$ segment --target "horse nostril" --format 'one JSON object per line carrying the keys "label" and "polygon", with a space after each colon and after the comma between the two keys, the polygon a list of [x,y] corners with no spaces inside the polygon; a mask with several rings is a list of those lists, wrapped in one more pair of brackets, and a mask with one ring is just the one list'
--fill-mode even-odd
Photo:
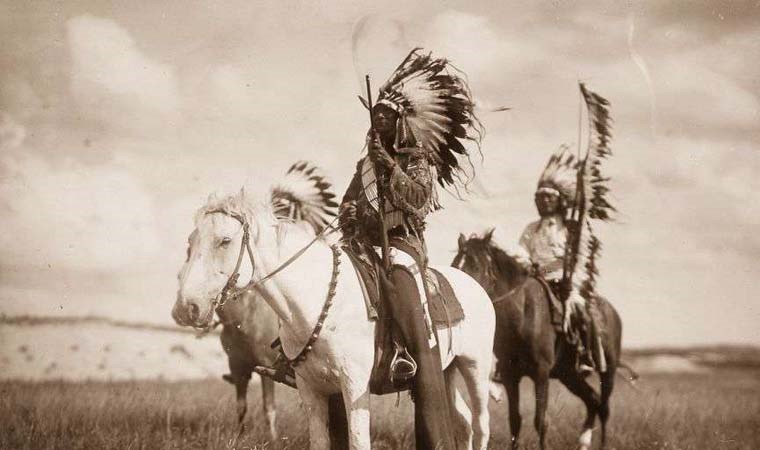
{"label": "horse nostril", "polygon": [[200,313],[200,309],[197,304],[191,303],[187,306],[189,306],[189,319],[194,322],[195,321],[199,318]]}

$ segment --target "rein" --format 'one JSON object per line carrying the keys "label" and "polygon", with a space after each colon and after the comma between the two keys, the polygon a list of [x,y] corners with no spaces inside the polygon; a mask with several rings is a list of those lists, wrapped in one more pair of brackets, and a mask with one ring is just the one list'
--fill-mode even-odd
{"label": "rein", "polygon": [[505,293],[502,294],[497,297],[492,299],[492,304],[497,304],[513,295],[517,290],[520,286],[519,285],[514,287]]}
{"label": "rein", "polygon": [[[241,293],[252,289],[270,279],[290,265],[307,251],[312,245],[331,231],[333,226],[338,219],[337,217],[331,222],[305,246],[267,275],[257,280],[253,279],[255,272],[255,262],[250,244],[249,224],[245,218],[241,215],[221,210],[212,210],[205,214],[223,213],[239,221],[243,228],[243,234],[240,250],[234,270],[218,297],[212,303],[212,311],[217,308],[223,307],[227,300],[238,298]],[[330,308],[333,302],[336,291],[339,270],[341,251],[335,244],[330,247],[333,254],[333,269],[326,298],[316,324],[307,342],[299,353],[292,359],[287,357],[282,350],[283,355],[293,367],[301,363],[311,351],[320,334]],[[243,257],[246,250],[252,265],[251,279],[243,288],[236,288]],[[229,293],[235,288],[235,293]]]}
{"label": "rein", "polygon": [[328,314],[329,310],[332,305],[336,291],[339,270],[341,251],[335,244],[331,248],[333,255],[333,269],[327,295],[316,324],[307,342],[299,353],[293,359],[289,358],[284,354],[284,350],[280,350],[287,361],[294,367],[301,363],[311,351],[313,349],[313,345],[319,337],[320,333]]}
{"label": "rein", "polygon": [[[497,285],[498,277],[494,270],[494,266],[496,263],[491,255],[486,257],[487,261],[485,265],[485,272],[489,282],[495,291]],[[491,299],[492,304],[496,304],[505,300],[514,294],[521,286],[521,284],[517,283],[512,288],[496,297]],[[462,266],[464,263],[464,259],[467,255],[467,251],[460,252],[455,259],[462,256]]]}
{"label": "rein", "polygon": [[[271,272],[258,280],[254,280],[255,270],[256,267],[250,243],[249,225],[246,219],[241,215],[221,210],[213,210],[206,213],[207,214],[220,213],[225,214],[235,219],[240,222],[243,228],[243,236],[241,242],[241,247],[234,270],[217,298],[214,299],[212,307],[221,307],[230,299],[236,299],[241,293],[252,289],[270,279],[290,265],[301,256],[317,241],[333,230],[332,227],[337,220],[337,217],[331,222],[305,246],[281,264]],[[240,288],[236,288],[243,256],[247,250],[252,267],[251,279],[246,285]],[[229,293],[234,290],[232,294]]]}

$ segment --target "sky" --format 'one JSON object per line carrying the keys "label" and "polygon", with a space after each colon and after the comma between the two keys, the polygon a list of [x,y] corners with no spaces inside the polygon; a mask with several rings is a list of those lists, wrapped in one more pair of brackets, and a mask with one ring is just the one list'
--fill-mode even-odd
{"label": "sky", "polygon": [[[464,201],[443,195],[444,209],[429,217],[427,238],[432,263],[446,265],[453,259],[458,233],[480,233],[493,226],[502,245],[514,244],[526,224],[536,218],[532,191],[548,157],[562,144],[578,145],[579,80],[609,100],[614,123],[613,156],[605,165],[619,213],[616,223],[598,227],[603,244],[600,290],[615,305],[624,320],[624,345],[631,347],[731,343],[760,345],[760,307],[754,281],[760,278],[760,62],[760,4],[756,1],[535,2],[481,1],[453,2],[251,2],[103,2],[99,1],[19,2],[0,0],[0,255],[0,314],[95,315],[168,324],[192,219],[210,193],[233,193],[245,185],[263,193],[297,160],[308,159],[323,168],[340,196],[350,180],[368,128],[368,115],[356,97],[362,93],[361,75],[368,71],[379,84],[414,45],[447,58],[466,73],[487,132],[480,157],[474,159],[478,182]],[[506,112],[489,112],[500,105],[512,108]]]}

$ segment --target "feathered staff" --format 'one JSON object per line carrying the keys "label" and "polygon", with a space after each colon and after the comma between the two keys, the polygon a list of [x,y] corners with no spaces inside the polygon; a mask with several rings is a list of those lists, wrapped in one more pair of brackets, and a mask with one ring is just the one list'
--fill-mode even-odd
{"label": "feathered staff", "polygon": [[[578,225],[574,233],[569,233],[563,276],[564,285],[573,289],[579,286],[581,296],[587,299],[593,299],[596,277],[598,273],[596,262],[601,250],[601,243],[593,233],[590,219],[606,221],[612,220],[612,215],[616,210],[607,200],[609,178],[603,176],[601,170],[602,161],[612,154],[609,145],[611,137],[611,119],[609,113],[609,102],[599,95],[587,89],[582,82],[579,86],[587,108],[589,124],[589,139],[585,157],[578,163],[575,200],[570,218]],[[585,272],[585,277],[579,284],[578,282]]]}

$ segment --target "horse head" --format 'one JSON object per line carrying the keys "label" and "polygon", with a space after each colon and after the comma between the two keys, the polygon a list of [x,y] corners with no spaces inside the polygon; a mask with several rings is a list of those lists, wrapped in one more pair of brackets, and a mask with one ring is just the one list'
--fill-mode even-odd
{"label": "horse head", "polygon": [[[179,287],[172,313],[175,322],[182,326],[205,327],[211,324],[215,309],[224,307],[228,297],[235,298],[248,294],[253,283],[253,274],[256,264],[254,253],[263,244],[268,250],[279,245],[281,226],[288,224],[305,230],[313,235],[329,225],[330,219],[336,215],[336,204],[329,184],[313,165],[299,161],[289,169],[284,180],[271,190],[269,200],[254,207],[243,189],[238,193],[218,199],[215,195],[210,196],[206,204],[195,215],[195,230],[190,234],[186,260],[178,273]],[[276,243],[259,243],[260,230],[270,229],[270,225],[276,229]]]}
{"label": "horse head", "polygon": [[492,297],[497,294],[497,287],[506,284],[505,288],[510,289],[522,282],[527,274],[527,270],[513,258],[495,244],[492,239],[494,231],[493,227],[481,236],[472,233],[468,239],[461,233],[458,239],[458,252],[450,265],[461,270],[476,280],[488,293]]}
{"label": "horse head", "polygon": [[[195,228],[188,240],[187,258],[178,274],[179,286],[176,300],[171,315],[180,326],[206,327],[212,322],[215,307],[224,301],[224,297],[229,290],[236,287],[238,279],[252,274],[253,267],[241,264],[251,240],[251,234],[256,223],[253,219],[252,209],[245,196],[245,191],[219,199],[214,195],[210,196],[206,204],[195,215]],[[248,256],[253,262],[253,255]],[[240,272],[248,270],[248,274]]]}

